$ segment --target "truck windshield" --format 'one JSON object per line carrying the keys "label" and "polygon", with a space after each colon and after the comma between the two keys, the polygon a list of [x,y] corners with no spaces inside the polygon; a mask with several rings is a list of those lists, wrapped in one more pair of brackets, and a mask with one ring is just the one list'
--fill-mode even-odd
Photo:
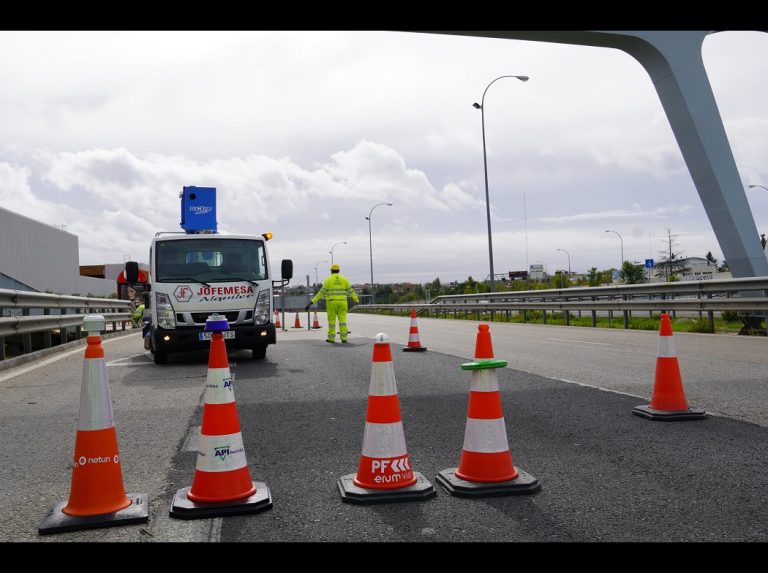
{"label": "truck windshield", "polygon": [[156,277],[158,282],[187,282],[191,280],[208,283],[242,281],[255,281],[267,279],[267,272],[265,250],[263,241],[246,239],[211,238],[199,239],[169,240],[156,242]]}

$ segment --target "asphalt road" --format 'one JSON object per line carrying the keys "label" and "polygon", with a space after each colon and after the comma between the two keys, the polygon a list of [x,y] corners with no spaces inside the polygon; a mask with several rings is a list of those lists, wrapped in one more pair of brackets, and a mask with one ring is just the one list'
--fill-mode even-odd
{"label": "asphalt road", "polygon": [[[549,371],[525,371],[526,366],[557,361],[578,349],[577,336],[540,326],[504,333],[504,325],[492,325],[496,356],[510,361],[510,368],[498,370],[508,436],[515,465],[538,478],[543,490],[533,495],[468,500],[450,496],[434,479],[438,471],[457,465],[462,448],[470,375],[459,367],[473,353],[475,323],[420,320],[423,342],[431,351],[405,354],[393,343],[393,359],[407,444],[413,468],[434,483],[438,497],[422,502],[364,506],[343,504],[335,484],[340,476],[355,472],[361,450],[372,350],[371,330],[388,332],[394,343],[407,341],[408,318],[350,316],[351,333],[349,345],[323,343],[324,331],[289,330],[281,333],[264,361],[250,361],[248,350],[229,354],[242,431],[252,478],[268,483],[275,508],[256,515],[186,521],[169,519],[167,513],[174,492],[193,480],[207,354],[172,355],[168,365],[155,366],[134,334],[104,342],[126,490],[150,494],[150,523],[40,537],[35,529],[50,506],[68,497],[82,370],[82,351],[0,373],[0,418],[5,438],[0,443],[0,541],[728,541],[768,541],[766,427],[731,416],[714,415],[701,422],[656,423],[631,415],[631,408],[649,400],[553,379]],[[630,364],[655,355],[654,333],[623,333],[637,336],[652,347],[624,345],[611,338],[595,354],[615,353]],[[613,379],[600,360],[567,372],[571,380],[594,370],[592,383]],[[538,328],[550,342],[548,351],[537,357],[528,349]],[[621,381],[642,397],[648,373]],[[458,330],[444,336],[462,352],[444,350],[437,334],[443,328]],[[764,353],[747,354],[746,372],[765,359]],[[767,384],[764,374],[746,389]],[[688,343],[675,336],[679,351]],[[599,342],[585,334],[581,342]]]}

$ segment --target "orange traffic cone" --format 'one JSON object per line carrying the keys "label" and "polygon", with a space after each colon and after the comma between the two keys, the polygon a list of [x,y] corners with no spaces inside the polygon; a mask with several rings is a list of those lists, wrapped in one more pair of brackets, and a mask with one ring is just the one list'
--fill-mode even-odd
{"label": "orange traffic cone", "polygon": [[294,328],[302,328],[300,321],[299,312],[300,311],[296,311],[295,318],[295,323],[293,327]]}
{"label": "orange traffic cone", "polygon": [[407,450],[400,411],[389,340],[386,334],[380,333],[375,336],[363,446],[357,473],[343,476],[337,482],[343,502],[363,504],[422,500],[436,495],[433,485],[421,474],[412,470]]}
{"label": "orange traffic cone", "polygon": [[320,323],[319,322],[317,311],[314,311],[312,329],[320,329],[321,327]]}
{"label": "orange traffic cone", "polygon": [[206,322],[205,331],[212,332],[211,345],[205,389],[203,413],[196,468],[191,487],[179,489],[175,494],[170,512],[171,518],[192,519],[261,512],[272,507],[271,492],[264,482],[252,482],[247,464],[237,411],[225,344],[222,333],[230,327],[224,315],[212,314]]}
{"label": "orange traffic cone", "polygon": [[479,497],[534,493],[541,488],[536,478],[513,465],[507,437],[497,376],[495,369],[506,367],[507,361],[494,359],[489,324],[479,324],[475,349],[475,362],[462,364],[461,369],[472,370],[471,387],[463,448],[458,468],[449,468],[438,473],[437,480],[453,495],[464,497]]}
{"label": "orange traffic cone", "polygon": [[659,421],[698,420],[706,418],[707,414],[704,410],[688,407],[682,383],[676,351],[673,338],[673,333],[668,313],[663,313],[661,317],[653,394],[650,404],[633,407],[633,414],[646,418]]}
{"label": "orange traffic cone", "polygon": [[68,501],[59,503],[51,509],[38,527],[40,535],[81,529],[97,528],[137,523],[148,521],[148,494],[126,494],[124,487],[103,349],[99,333],[107,327],[103,315],[89,315],[84,319],[83,328],[88,334],[81,390],[80,411],[75,446],[70,495]]}
{"label": "orange traffic cone", "polygon": [[274,324],[275,322],[275,328],[282,328],[280,317],[280,313],[278,309],[275,309],[275,319]]}
{"label": "orange traffic cone", "polygon": [[407,346],[403,348],[403,351],[425,351],[428,349],[424,346],[421,346],[419,338],[419,334],[416,316],[416,310],[411,308],[411,318],[409,334],[409,338]]}

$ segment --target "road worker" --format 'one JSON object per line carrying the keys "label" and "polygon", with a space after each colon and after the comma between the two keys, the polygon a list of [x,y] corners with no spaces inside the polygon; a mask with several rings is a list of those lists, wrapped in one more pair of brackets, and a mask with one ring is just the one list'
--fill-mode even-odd
{"label": "road worker", "polygon": [[340,337],[342,343],[347,343],[348,328],[346,323],[347,307],[347,296],[351,297],[356,304],[360,302],[348,279],[340,274],[340,268],[339,264],[333,264],[330,268],[331,275],[325,279],[320,290],[306,307],[308,311],[310,306],[325,296],[327,309],[328,329],[326,342],[335,343],[336,333],[336,320],[338,316]]}
{"label": "road worker", "polygon": [[133,327],[137,328],[142,327],[142,318],[145,306],[142,302],[141,304],[137,305],[132,315],[132,323]]}

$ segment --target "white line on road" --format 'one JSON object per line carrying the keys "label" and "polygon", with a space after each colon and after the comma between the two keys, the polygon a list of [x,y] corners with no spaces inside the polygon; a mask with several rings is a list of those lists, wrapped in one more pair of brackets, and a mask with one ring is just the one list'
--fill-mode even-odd
{"label": "white line on road", "polygon": [[154,363],[149,360],[144,362],[126,363],[124,362],[133,358],[140,357],[144,357],[149,359],[149,355],[145,353],[140,353],[142,354],[137,354],[127,357],[114,360],[106,363],[107,366],[137,366],[150,365]]}
{"label": "white line on road", "polygon": [[568,383],[591,388],[597,389],[602,391],[609,392],[641,399],[647,399],[647,397],[619,391],[596,386],[562,378],[550,377],[550,379],[556,380]]}
{"label": "white line on road", "polygon": [[219,517],[213,519],[211,521],[208,539],[209,542],[219,542],[221,538],[221,530],[223,522],[223,518]]}
{"label": "white line on road", "polygon": [[[9,373],[0,376],[0,383],[8,380],[52,363],[75,354],[82,353],[83,355],[85,346],[83,345],[73,350],[67,351],[28,366],[22,367],[18,367],[18,369],[11,369]],[[124,338],[123,336],[119,338],[102,340],[102,344],[108,344]]]}
{"label": "white line on road", "polygon": [[571,339],[547,338],[545,340],[574,343],[594,345],[607,346],[617,346],[609,343],[603,343],[584,341],[577,340]]}

